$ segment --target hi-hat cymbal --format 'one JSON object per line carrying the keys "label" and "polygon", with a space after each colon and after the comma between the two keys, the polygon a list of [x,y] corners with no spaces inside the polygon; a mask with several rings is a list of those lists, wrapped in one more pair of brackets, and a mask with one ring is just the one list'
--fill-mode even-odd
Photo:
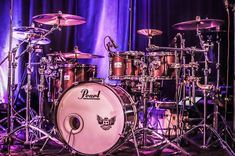
{"label": "hi-hat cymbal", "polygon": [[59,12],[60,13],[43,14],[34,16],[33,19],[33,21],[39,23],[47,25],[56,25],[56,24],[60,26],[69,26],[78,25],[86,23],[86,22],[85,18],[84,18],[80,16],[67,14],[63,14]]}
{"label": "hi-hat cymbal", "polygon": [[145,36],[150,36],[150,37],[158,35],[161,35],[162,33],[162,31],[155,29],[141,29],[137,31],[137,33]]}
{"label": "hi-hat cymbal", "polygon": [[13,30],[13,37],[18,40],[22,41],[26,39],[30,39],[28,40],[32,43],[40,44],[41,45],[45,45],[50,43],[51,42],[50,39],[46,38],[42,38],[42,39],[38,41],[38,40],[40,37],[48,32],[48,30],[35,27],[31,27],[24,26],[20,27],[14,27]]}
{"label": "hi-hat cymbal", "polygon": [[199,19],[183,22],[178,23],[173,25],[173,29],[174,28],[178,30],[191,30],[204,29],[208,29],[217,27],[223,24],[224,22],[223,20],[217,19],[200,19],[199,17]]}
{"label": "hi-hat cymbal", "polygon": [[66,59],[85,59],[100,58],[104,58],[104,56],[91,54],[87,53],[85,53],[81,52],[77,50],[74,52],[56,52],[52,54],[48,54],[48,56],[57,56],[62,57]]}

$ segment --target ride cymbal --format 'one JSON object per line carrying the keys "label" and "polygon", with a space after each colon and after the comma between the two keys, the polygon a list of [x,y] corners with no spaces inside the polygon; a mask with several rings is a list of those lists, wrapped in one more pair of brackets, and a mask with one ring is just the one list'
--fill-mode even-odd
{"label": "ride cymbal", "polygon": [[39,23],[47,25],[52,25],[67,26],[71,26],[78,25],[86,23],[86,22],[85,18],[84,18],[80,16],[68,14],[62,14],[60,11],[59,13],[43,14],[34,16],[33,19],[33,21]]}
{"label": "ride cymbal", "polygon": [[217,27],[223,24],[224,22],[223,20],[217,19],[203,19],[197,18],[199,19],[183,22],[181,22],[173,25],[173,29],[174,28],[178,30],[191,30],[204,29],[208,29]]}

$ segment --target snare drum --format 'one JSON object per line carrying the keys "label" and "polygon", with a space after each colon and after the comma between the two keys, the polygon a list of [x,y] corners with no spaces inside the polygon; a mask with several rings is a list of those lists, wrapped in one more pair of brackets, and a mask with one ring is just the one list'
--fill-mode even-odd
{"label": "snare drum", "polygon": [[117,80],[138,79],[138,78],[142,73],[142,61],[144,54],[143,52],[135,51],[128,51],[126,52],[118,53],[114,53],[110,54],[109,59],[109,65],[110,69],[109,78],[112,79]]}
{"label": "snare drum", "polygon": [[155,78],[156,79],[171,79],[175,77],[175,70],[171,67],[175,62],[175,57],[174,52],[152,52],[148,54],[150,65],[149,72],[151,77]]}
{"label": "snare drum", "polygon": [[126,135],[130,132],[131,128],[135,128],[137,121],[137,112],[135,107],[134,102],[129,94],[122,88],[118,86],[111,86],[93,82],[84,82],[73,86],[64,92],[59,99],[55,111],[55,122],[56,128],[64,143],[68,145],[73,149],[82,154],[89,155],[97,154],[102,153],[109,150],[116,145],[122,142]]}

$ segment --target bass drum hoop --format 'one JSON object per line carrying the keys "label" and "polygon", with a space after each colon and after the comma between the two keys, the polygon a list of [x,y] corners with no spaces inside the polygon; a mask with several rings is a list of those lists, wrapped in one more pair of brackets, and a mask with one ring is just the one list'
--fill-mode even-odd
{"label": "bass drum hoop", "polygon": [[[68,143],[62,135],[59,129],[59,126],[57,122],[58,109],[60,105],[60,102],[66,93],[73,88],[80,85],[90,83],[98,84],[107,88],[118,98],[119,102],[122,106],[123,113],[124,119],[124,123],[122,131],[118,140],[108,149],[101,152],[102,153],[107,152],[111,150],[117,146],[122,140],[121,138],[126,135],[127,135],[128,128],[131,128],[129,129],[130,131],[132,127],[134,130],[136,126],[138,121],[137,110],[135,105],[134,105],[135,103],[131,97],[128,92],[121,87],[117,86],[113,86],[97,82],[91,81],[83,81],[74,84],[67,89],[61,94],[56,102],[55,107],[54,119],[54,123],[56,130],[57,134],[60,139],[64,144],[69,146],[70,148],[74,150],[78,153],[84,155],[91,155],[98,154],[100,153],[95,153],[87,154],[89,153],[84,153],[75,149],[71,146]],[[125,112],[129,111],[124,108],[127,107],[127,104],[125,103],[121,97],[114,88],[115,87],[117,87],[122,90],[130,101],[132,103],[128,104],[130,106],[131,106],[133,113],[133,121],[129,122],[127,117],[128,113]]]}

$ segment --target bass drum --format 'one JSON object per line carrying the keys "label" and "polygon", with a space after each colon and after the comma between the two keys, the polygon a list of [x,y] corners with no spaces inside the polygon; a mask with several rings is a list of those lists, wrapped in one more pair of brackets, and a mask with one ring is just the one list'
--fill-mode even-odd
{"label": "bass drum", "polygon": [[128,132],[130,132],[131,128],[135,128],[137,121],[137,112],[135,107],[134,102],[129,94],[122,88],[118,86],[111,86],[98,83],[94,82],[84,82],[78,84],[71,87],[63,93],[59,99],[56,107],[55,118],[55,124],[60,136],[65,143],[78,152],[82,154],[98,154],[107,151],[122,141],[123,137],[121,136],[126,136]]}

